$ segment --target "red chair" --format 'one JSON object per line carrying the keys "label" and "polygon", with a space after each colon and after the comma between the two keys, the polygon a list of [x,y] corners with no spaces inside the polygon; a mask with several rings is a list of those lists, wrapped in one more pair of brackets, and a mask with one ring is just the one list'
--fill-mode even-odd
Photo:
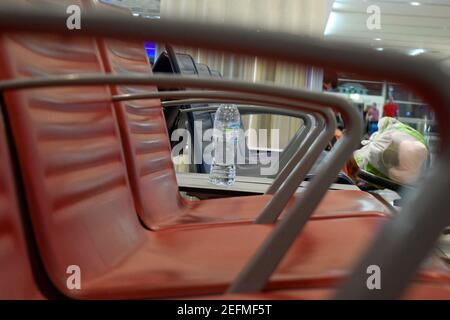
{"label": "red chair", "polygon": [[[273,195],[238,197],[231,199],[212,199],[197,201],[189,201],[182,198],[179,193],[171,156],[170,146],[163,112],[159,98],[150,100],[132,100],[125,102],[115,102],[115,108],[121,133],[132,191],[139,215],[146,226],[154,230],[169,227],[195,226],[244,222],[253,222]],[[369,216],[385,216],[389,214],[389,209],[371,195],[361,191],[340,190],[328,192],[311,219]],[[142,43],[114,40],[98,40],[100,50],[106,70],[114,74],[152,74]],[[111,86],[112,94],[119,94],[155,91],[155,87],[124,86]]]}
{"label": "red chair", "polygon": [[[28,205],[39,250],[47,272],[54,285],[66,296],[77,298],[146,298],[221,293],[272,229],[272,225],[244,225],[180,230],[169,229],[152,232],[144,229],[137,218],[130,189],[110,92],[108,86],[83,86],[9,91],[4,93],[5,105],[16,146],[25,187]],[[268,287],[272,289],[331,286],[339,282],[363,251],[377,229],[385,219],[378,217],[349,218],[318,220],[309,222],[282,262]],[[12,34],[2,36],[0,43],[0,78],[28,78],[32,76],[58,75],[77,73],[105,73],[95,41],[89,38]],[[82,287],[79,291],[67,288],[67,267],[77,265],[81,268]],[[430,270],[446,279],[447,269],[434,260]],[[158,190],[159,184],[148,190]],[[161,199],[166,200],[167,193]]]}
{"label": "red chair", "polygon": [[[47,273],[56,287],[67,296],[82,298],[107,297],[139,298],[222,292],[271,230],[273,226],[242,226],[187,230],[148,232],[139,224],[128,183],[116,121],[110,100],[111,94],[106,86],[92,87],[72,87],[4,92],[5,104],[17,149],[27,195],[27,199],[38,245]],[[378,218],[347,219],[311,222],[302,235],[304,240],[295,245],[275,281],[279,285],[289,284],[308,285],[333,282],[340,278],[372,237],[373,231],[382,219]],[[1,78],[26,77],[30,75],[103,72],[99,53],[92,39],[9,35],[1,38],[0,50],[1,62]],[[81,266],[83,290],[69,290],[66,285],[67,269],[71,265]],[[330,248],[330,243],[337,248]]]}

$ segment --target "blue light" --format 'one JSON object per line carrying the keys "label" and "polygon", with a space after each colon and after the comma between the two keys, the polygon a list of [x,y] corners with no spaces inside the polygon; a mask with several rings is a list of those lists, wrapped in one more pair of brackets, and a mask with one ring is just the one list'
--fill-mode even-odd
{"label": "blue light", "polygon": [[145,42],[144,45],[148,58],[151,64],[152,64],[155,62],[156,56],[156,43],[152,42]]}

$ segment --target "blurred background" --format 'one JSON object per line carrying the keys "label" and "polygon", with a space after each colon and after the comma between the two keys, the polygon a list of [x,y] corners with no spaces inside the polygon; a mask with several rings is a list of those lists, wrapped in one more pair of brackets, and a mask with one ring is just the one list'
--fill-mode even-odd
{"label": "blurred background", "polygon": [[[398,51],[411,56],[427,56],[437,60],[446,68],[450,68],[450,0],[417,1],[397,0],[374,1],[354,0],[161,0],[99,0],[109,3],[128,8],[133,15],[151,19],[176,18],[238,25],[258,30],[273,30],[299,34],[305,34],[326,39],[336,39],[355,42],[372,48],[378,51]],[[174,47],[176,52],[189,54],[196,62],[204,64],[217,71],[225,78],[233,78],[256,82],[270,82],[317,91],[323,91],[347,97],[360,109],[364,117],[373,106],[381,118],[385,104],[392,101],[396,106],[398,118],[424,134],[434,154],[438,140],[434,115],[419,97],[399,84],[377,81],[354,74],[341,73],[337,70],[324,70],[310,66],[294,65],[267,60],[256,57],[245,57],[195,48]],[[280,149],[286,146],[301,124],[300,120],[282,116],[251,115],[243,118],[244,126],[251,128],[276,128],[280,130]],[[380,13],[380,29],[369,30],[366,23],[371,14],[366,11],[373,5],[378,6]],[[150,61],[154,62],[165,48],[165,44],[154,44],[149,41],[148,50]]]}

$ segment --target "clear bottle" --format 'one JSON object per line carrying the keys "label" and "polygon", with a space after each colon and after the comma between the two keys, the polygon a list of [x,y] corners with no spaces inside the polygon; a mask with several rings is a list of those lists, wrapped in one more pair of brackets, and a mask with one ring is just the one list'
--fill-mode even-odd
{"label": "clear bottle", "polygon": [[236,169],[235,162],[237,149],[237,145],[241,123],[240,116],[237,106],[232,104],[227,105],[221,104],[215,113],[213,139],[213,155],[209,178],[209,181],[214,184],[219,185],[229,186],[235,183]]}

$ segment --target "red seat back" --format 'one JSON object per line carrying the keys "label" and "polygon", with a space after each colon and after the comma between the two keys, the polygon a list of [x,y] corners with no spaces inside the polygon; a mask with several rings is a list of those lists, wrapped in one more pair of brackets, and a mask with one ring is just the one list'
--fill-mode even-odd
{"label": "red seat back", "polygon": [[[158,229],[158,224],[178,216],[182,213],[184,201],[179,194],[174,167],[171,158],[171,149],[163,110],[159,99],[149,99],[145,100],[135,100],[115,103],[115,108],[122,136],[126,159],[129,172],[129,177],[138,213],[140,217],[149,228]],[[97,41],[101,50],[106,71],[115,74],[137,74],[152,75],[151,67],[146,56],[143,43],[134,41],[124,41],[112,39],[102,39]],[[120,85],[111,87],[112,94],[120,94],[156,91],[156,87],[150,86]],[[109,5],[95,3],[104,10],[118,9]]]}
{"label": "red seat back", "polygon": [[[41,255],[47,272],[58,289],[66,293],[67,268],[72,265],[80,266],[83,281],[89,281],[119,263],[132,251],[144,241],[144,231],[137,218],[129,186],[117,123],[110,100],[112,95],[107,86],[48,88],[5,92],[4,96],[22,171],[32,221]],[[92,39],[48,35],[43,36],[13,35],[5,35],[0,38],[0,79],[79,73],[105,73],[96,42]],[[82,4],[71,0],[70,4]],[[67,3],[58,1],[62,6]]]}
{"label": "red seat back", "polygon": [[[179,194],[174,168],[171,158],[171,152],[165,119],[159,98],[151,100],[137,100],[114,103],[124,144],[124,149],[130,176],[130,180],[137,208],[139,215],[146,225],[156,229],[158,224],[181,214],[183,207],[183,201]],[[116,74],[151,74],[151,69],[146,57],[143,44],[134,42],[125,42],[111,39],[98,41],[102,50],[107,71]],[[156,87],[122,86],[111,87],[113,94],[135,93],[152,91],[156,91]]]}
{"label": "red seat back", "polygon": [[21,218],[16,197],[16,191],[12,175],[12,167],[10,163],[9,152],[7,145],[5,130],[4,125],[3,116],[0,112],[0,299],[38,299],[43,297],[36,285],[33,275],[27,251]]}

